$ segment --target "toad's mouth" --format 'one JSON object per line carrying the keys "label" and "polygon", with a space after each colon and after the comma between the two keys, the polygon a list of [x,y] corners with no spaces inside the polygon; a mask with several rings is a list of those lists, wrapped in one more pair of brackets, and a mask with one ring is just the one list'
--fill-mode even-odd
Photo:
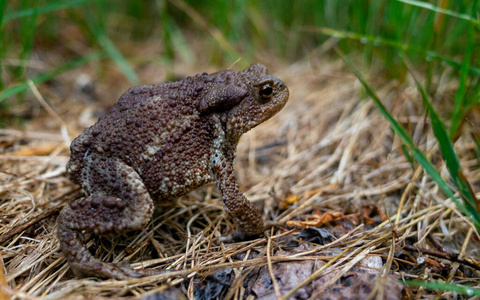
{"label": "toad's mouth", "polygon": [[272,100],[266,103],[261,103],[252,97],[244,103],[239,104],[237,107],[226,114],[222,123],[225,134],[229,139],[239,139],[241,135],[273,117],[275,115],[286,106],[289,95],[289,90],[284,84],[281,89],[277,89],[274,94]]}

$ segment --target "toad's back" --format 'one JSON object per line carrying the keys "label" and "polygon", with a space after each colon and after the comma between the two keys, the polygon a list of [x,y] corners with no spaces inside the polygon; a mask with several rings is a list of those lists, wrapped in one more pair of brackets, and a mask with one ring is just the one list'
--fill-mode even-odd
{"label": "toad's back", "polygon": [[202,116],[197,109],[199,93],[213,81],[215,77],[207,75],[198,75],[182,81],[151,86],[139,86],[129,89],[120,99],[108,114],[100,118],[96,124],[88,128],[78,137],[73,142],[71,146],[71,157],[67,169],[71,177],[78,183],[85,183],[85,165],[90,164],[100,156],[117,158],[133,168],[140,176],[153,197],[176,197],[212,180],[208,166],[208,160],[211,154],[211,145],[212,141],[211,130],[206,116]]}

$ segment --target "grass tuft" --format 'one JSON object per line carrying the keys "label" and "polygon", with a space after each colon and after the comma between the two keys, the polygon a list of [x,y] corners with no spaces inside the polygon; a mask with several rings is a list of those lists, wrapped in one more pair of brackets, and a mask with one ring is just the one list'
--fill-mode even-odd
{"label": "grass tuft", "polygon": [[468,185],[461,176],[461,169],[458,160],[442,123],[429,103],[421,86],[419,88],[430,116],[432,120],[434,132],[441,148],[449,170],[453,180],[464,200],[465,205],[457,199],[452,190],[448,185],[425,155],[414,143],[412,138],[399,122],[391,115],[382,103],[379,98],[360,72],[356,69],[341,50],[336,49],[341,58],[358,79],[370,97],[371,97],[380,113],[389,121],[395,133],[412,152],[415,159],[423,168],[428,175],[432,178],[439,187],[455,204],[459,210],[471,219],[478,232],[480,232],[480,216],[476,210],[476,206],[474,198],[468,189]]}
{"label": "grass tuft", "polygon": [[[439,145],[442,156],[445,162],[451,178],[464,201],[465,206],[468,211],[467,215],[476,221],[475,224],[480,224],[479,203],[474,194],[468,181],[464,175],[457,156],[447,132],[445,124],[443,123],[433,107],[429,98],[414,72],[413,68],[406,57],[402,57],[410,70],[411,74],[415,81],[417,88],[421,95],[423,104],[427,111],[432,123],[432,128]],[[480,232],[479,227],[477,227],[477,231]]]}

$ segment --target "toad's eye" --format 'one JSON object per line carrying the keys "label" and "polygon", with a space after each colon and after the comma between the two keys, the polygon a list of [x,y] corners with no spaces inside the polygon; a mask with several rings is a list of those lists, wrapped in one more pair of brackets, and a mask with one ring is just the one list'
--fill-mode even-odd
{"label": "toad's eye", "polygon": [[259,92],[260,97],[264,100],[269,100],[272,96],[273,92],[273,88],[272,88],[271,84],[266,84],[262,86],[261,85]]}

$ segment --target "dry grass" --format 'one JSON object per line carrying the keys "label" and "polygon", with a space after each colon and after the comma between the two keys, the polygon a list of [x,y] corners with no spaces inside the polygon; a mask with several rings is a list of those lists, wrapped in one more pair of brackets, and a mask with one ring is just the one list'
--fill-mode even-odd
{"label": "dry grass", "polygon": [[[135,268],[156,268],[170,271],[150,277],[120,281],[74,277],[60,251],[55,234],[55,219],[61,207],[81,194],[80,190],[65,177],[64,168],[69,156],[68,142],[97,117],[91,112],[102,105],[55,98],[47,88],[37,93],[39,115],[26,125],[26,130],[5,129],[0,131],[0,220],[1,260],[5,266],[7,286],[2,292],[17,298],[37,298],[54,299],[67,298],[138,297],[164,291],[170,286],[178,287],[168,292],[190,298],[207,297],[215,284],[223,289],[220,298],[241,298],[263,292],[279,298],[290,295],[316,297],[338,293],[333,287],[343,287],[345,293],[353,288],[344,282],[349,276],[361,282],[361,274],[375,274],[369,284],[362,283],[374,297],[392,299],[402,295],[395,283],[404,279],[452,279],[475,286],[480,285],[478,278],[479,243],[472,225],[459,213],[417,165],[411,165],[402,154],[401,143],[370,101],[359,100],[359,83],[344,68],[340,61],[318,63],[316,68],[303,63],[277,68],[274,73],[288,84],[291,96],[287,107],[273,119],[244,136],[238,146],[237,173],[247,197],[263,209],[264,218],[277,223],[264,238],[242,243],[218,244],[217,238],[233,228],[225,218],[218,191],[211,185],[199,189],[173,203],[163,203],[145,230],[129,233],[121,237],[90,237],[90,249],[103,260],[119,263],[127,261]],[[416,92],[411,86],[376,81],[379,95],[388,108],[411,132],[419,145],[443,171],[439,153]],[[480,185],[480,174],[473,144],[460,138],[456,145],[466,175],[476,190]],[[310,219],[314,225],[320,212],[339,213],[336,220],[323,225],[321,231],[303,230],[284,226],[287,221]],[[451,292],[435,293],[416,288],[404,289],[403,296],[426,298],[436,295],[442,298],[453,297]],[[49,105],[41,102],[41,95],[47,93],[53,110],[44,110]],[[116,93],[101,87],[97,98]],[[262,287],[257,279],[267,278],[270,282]],[[459,253],[458,257],[438,257],[442,254]],[[441,87],[449,92],[448,84]]]}

